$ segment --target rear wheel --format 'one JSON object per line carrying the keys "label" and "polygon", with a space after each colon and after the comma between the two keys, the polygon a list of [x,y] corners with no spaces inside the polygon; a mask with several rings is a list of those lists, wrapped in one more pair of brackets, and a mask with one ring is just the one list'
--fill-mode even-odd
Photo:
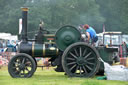
{"label": "rear wheel", "polygon": [[64,52],[62,58],[62,65],[64,69],[64,70],[68,76],[73,77],[90,77],[94,76],[99,69],[100,63],[98,59],[99,57],[99,55],[95,48],[83,42],[77,42],[79,43],[75,43],[69,46]]}
{"label": "rear wheel", "polygon": [[8,71],[10,75],[14,78],[27,78],[32,76],[36,69],[36,64],[34,60],[30,55],[24,53],[20,53],[16,55],[10,60],[10,61],[8,65]]}

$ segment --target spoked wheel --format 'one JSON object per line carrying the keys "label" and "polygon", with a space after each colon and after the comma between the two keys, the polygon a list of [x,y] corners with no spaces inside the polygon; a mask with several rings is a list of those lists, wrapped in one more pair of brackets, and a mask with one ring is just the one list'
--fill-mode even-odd
{"label": "spoked wheel", "polygon": [[18,54],[11,59],[8,65],[8,71],[11,76],[15,78],[27,78],[32,76],[36,69],[36,64],[33,58],[27,54],[21,53]]}
{"label": "spoked wheel", "polygon": [[36,58],[33,57],[34,60],[36,65],[35,72],[37,69],[37,63]]}
{"label": "spoked wheel", "polygon": [[75,43],[69,46],[64,52],[62,58],[62,65],[64,69],[64,70],[67,74],[68,76],[73,77],[91,77],[95,75],[99,68],[100,64],[98,57],[99,59],[99,55],[95,48],[83,42],[77,42],[79,43]]}

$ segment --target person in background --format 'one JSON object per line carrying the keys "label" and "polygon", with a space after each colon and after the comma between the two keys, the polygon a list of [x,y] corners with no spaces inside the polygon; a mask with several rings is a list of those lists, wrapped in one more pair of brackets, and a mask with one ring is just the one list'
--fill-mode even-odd
{"label": "person in background", "polygon": [[81,25],[79,25],[77,29],[78,29],[78,30],[81,34],[81,41],[83,41],[84,42],[86,38],[85,32],[84,31],[82,23]]}
{"label": "person in background", "polygon": [[1,40],[0,43],[0,48],[3,48],[3,44]]}
{"label": "person in background", "polygon": [[78,29],[82,35],[83,31],[83,25],[79,25],[78,28]]}
{"label": "person in background", "polygon": [[86,24],[82,27],[85,29],[87,38],[87,42],[90,43],[91,40],[91,44],[94,45],[95,45],[96,41],[97,43],[98,38],[96,34],[96,31],[91,27],[87,24]]}

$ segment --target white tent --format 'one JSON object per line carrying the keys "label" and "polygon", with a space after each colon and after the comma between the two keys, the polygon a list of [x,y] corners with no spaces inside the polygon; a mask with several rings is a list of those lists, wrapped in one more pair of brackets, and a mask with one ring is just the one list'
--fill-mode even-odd
{"label": "white tent", "polygon": [[17,35],[12,35],[9,33],[0,33],[0,39],[11,40],[18,40],[18,39]]}

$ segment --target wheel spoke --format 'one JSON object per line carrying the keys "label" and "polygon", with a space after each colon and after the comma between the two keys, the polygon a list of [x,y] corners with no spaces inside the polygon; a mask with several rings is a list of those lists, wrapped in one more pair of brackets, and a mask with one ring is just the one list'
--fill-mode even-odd
{"label": "wheel spoke", "polygon": [[29,72],[28,68],[26,67],[25,69]]}
{"label": "wheel spoke", "polygon": [[23,65],[25,62],[25,58],[23,58],[22,63]]}
{"label": "wheel spoke", "polygon": [[18,62],[14,62],[15,66],[16,65],[20,64]]}
{"label": "wheel spoke", "polygon": [[72,55],[76,60],[77,58],[74,54],[70,52],[71,56]]}
{"label": "wheel spoke", "polygon": [[84,72],[87,73],[87,71],[85,67],[83,65]]}
{"label": "wheel spoke", "polygon": [[85,59],[91,55],[93,53],[91,52],[87,54],[84,58]]}
{"label": "wheel spoke", "polygon": [[80,66],[77,66],[75,72],[77,72],[77,71],[79,67]]}
{"label": "wheel spoke", "polygon": [[95,58],[88,58],[85,60],[93,60]]}
{"label": "wheel spoke", "polygon": [[82,73],[82,69],[80,65],[80,76]]}
{"label": "wheel spoke", "polygon": [[72,71],[72,69],[76,67],[76,64],[74,65],[68,70]]}
{"label": "wheel spoke", "polygon": [[87,65],[84,65],[90,70],[92,70],[92,68]]}
{"label": "wheel spoke", "polygon": [[79,56],[77,51],[76,50],[75,48],[74,50],[76,55]]}
{"label": "wheel spoke", "polygon": [[26,62],[25,65],[27,67],[32,67],[31,62]]}
{"label": "wheel spoke", "polygon": [[32,67],[32,65],[28,65],[25,67]]}
{"label": "wheel spoke", "polygon": [[86,54],[87,50],[88,49],[85,49],[82,56],[84,56]]}
{"label": "wheel spoke", "polygon": [[66,64],[68,65],[77,64],[75,63],[77,62],[72,62],[70,63]]}
{"label": "wheel spoke", "polygon": [[96,64],[89,62],[87,62],[87,63],[87,64],[94,65]]}
{"label": "wheel spoke", "polygon": [[67,58],[67,60],[76,60],[73,58]]}
{"label": "wheel spoke", "polygon": [[81,46],[80,49],[80,58],[82,55]]}

